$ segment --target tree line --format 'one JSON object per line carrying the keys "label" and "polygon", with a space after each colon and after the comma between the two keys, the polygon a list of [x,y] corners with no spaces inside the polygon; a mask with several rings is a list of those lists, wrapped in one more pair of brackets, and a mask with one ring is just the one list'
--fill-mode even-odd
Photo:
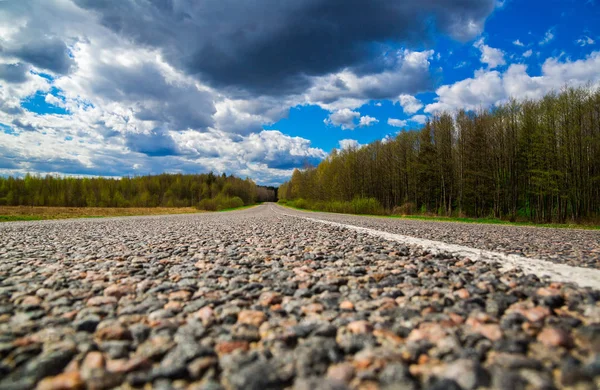
{"label": "tree line", "polygon": [[294,171],[291,180],[280,187],[278,196],[284,201],[295,201],[313,208],[328,209],[335,203],[342,204],[358,199],[369,199],[378,203],[383,211],[401,214],[430,213],[445,216],[489,217],[540,222],[556,222],[597,220],[600,215],[600,90],[589,88],[565,88],[560,92],[551,93],[539,100],[511,101],[488,110],[472,112],[443,113],[433,117],[419,130],[401,132],[392,140],[375,142],[363,147],[333,152],[316,167]]}
{"label": "tree line", "polygon": [[98,177],[90,178],[61,177],[49,175],[43,177],[29,174],[22,178],[10,177],[0,177],[0,205],[8,205],[86,207],[194,207],[211,210],[239,207],[265,201],[274,201],[276,196],[275,188],[258,186],[252,180],[224,175],[216,175],[211,172],[207,174],[184,175],[180,174],[165,174],[149,176],[124,177],[119,179]]}

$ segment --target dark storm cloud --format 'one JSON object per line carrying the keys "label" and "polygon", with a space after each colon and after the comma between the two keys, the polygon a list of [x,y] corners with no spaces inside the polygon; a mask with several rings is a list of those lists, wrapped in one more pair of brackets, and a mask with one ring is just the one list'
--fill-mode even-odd
{"label": "dark storm cloud", "polygon": [[288,157],[280,160],[265,161],[268,167],[274,169],[282,169],[287,170],[297,168],[304,168],[307,166],[316,166],[323,160],[315,157],[311,157],[285,156]]}
{"label": "dark storm cloud", "polygon": [[18,168],[18,166],[12,159],[1,156],[0,157],[0,169],[14,169]]}
{"label": "dark storm cloud", "polygon": [[159,156],[171,156],[179,154],[177,146],[171,136],[166,132],[160,129],[155,129],[151,134],[126,134],[126,144],[130,150],[150,156],[154,157]]}
{"label": "dark storm cloud", "polygon": [[96,11],[102,24],[140,44],[161,49],[167,60],[190,74],[196,74],[211,85],[268,94],[287,94],[304,90],[310,83],[308,76],[324,75],[346,67],[360,69],[372,56],[374,48],[383,43],[398,43],[420,46],[436,31],[449,35],[456,39],[467,40],[479,33],[484,22],[495,6],[495,0],[462,0],[458,1],[436,0],[407,1],[395,0],[261,0],[251,1],[229,0],[122,0],[117,2],[110,0],[75,0],[80,7]]}
{"label": "dark storm cloud", "polygon": [[89,86],[93,93],[106,99],[130,104],[134,108],[136,119],[158,121],[168,124],[171,130],[183,130],[189,128],[202,129],[212,125],[215,110],[211,95],[206,92],[200,91],[193,85],[182,85],[169,83],[153,63],[144,63],[134,66],[126,67],[103,63],[96,65],[95,73],[97,76]]}
{"label": "dark storm cloud", "polygon": [[56,38],[47,38],[39,37],[27,42],[12,50],[6,50],[7,54],[13,55],[23,61],[32,64],[38,68],[47,70],[59,74],[67,74],[74,61],[69,56],[67,47],[64,42]]}
{"label": "dark storm cloud", "polygon": [[31,124],[22,122],[20,119],[13,119],[12,121],[12,125],[23,131],[36,131],[36,127],[35,127],[32,125]]}
{"label": "dark storm cloud", "polygon": [[1,111],[9,115],[19,115],[23,114],[24,110],[20,107],[18,106],[8,105],[5,101],[1,100],[0,101],[0,111]]}
{"label": "dark storm cloud", "polygon": [[17,63],[13,64],[0,64],[0,79],[4,80],[9,83],[19,84],[25,82],[27,79],[28,65],[21,63]]}

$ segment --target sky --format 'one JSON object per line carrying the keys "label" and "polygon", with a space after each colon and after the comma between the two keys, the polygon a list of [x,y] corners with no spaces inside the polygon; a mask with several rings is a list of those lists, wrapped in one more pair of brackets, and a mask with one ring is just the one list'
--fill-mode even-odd
{"label": "sky", "polygon": [[251,178],[261,185],[279,185],[290,177],[294,169],[317,164],[334,149],[351,148],[395,136],[399,132],[418,128],[437,112],[489,108],[511,99],[534,99],[567,86],[600,86],[600,0],[211,0],[0,0],[0,175],[21,176],[25,173],[117,177],[164,173],[224,173]]}

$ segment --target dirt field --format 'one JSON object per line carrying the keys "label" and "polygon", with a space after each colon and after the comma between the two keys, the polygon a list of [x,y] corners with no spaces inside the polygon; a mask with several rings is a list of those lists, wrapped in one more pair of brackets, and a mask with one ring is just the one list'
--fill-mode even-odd
{"label": "dirt field", "polygon": [[150,215],[177,214],[184,214],[201,212],[193,208],[168,208],[164,207],[152,208],[93,208],[83,207],[79,208],[75,207],[39,207],[17,206],[0,206],[0,222],[10,221],[29,220],[59,219],[74,218],[114,217],[119,216]]}

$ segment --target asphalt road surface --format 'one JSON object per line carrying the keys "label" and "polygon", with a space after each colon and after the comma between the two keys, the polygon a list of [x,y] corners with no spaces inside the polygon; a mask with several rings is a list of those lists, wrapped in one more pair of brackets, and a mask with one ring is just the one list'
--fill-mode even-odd
{"label": "asphalt road surface", "polygon": [[107,388],[266,389],[549,389],[556,388],[597,389],[600,383],[600,232],[427,222],[302,212],[268,204],[241,211],[188,215],[7,223],[0,224],[0,389],[103,389]]}

